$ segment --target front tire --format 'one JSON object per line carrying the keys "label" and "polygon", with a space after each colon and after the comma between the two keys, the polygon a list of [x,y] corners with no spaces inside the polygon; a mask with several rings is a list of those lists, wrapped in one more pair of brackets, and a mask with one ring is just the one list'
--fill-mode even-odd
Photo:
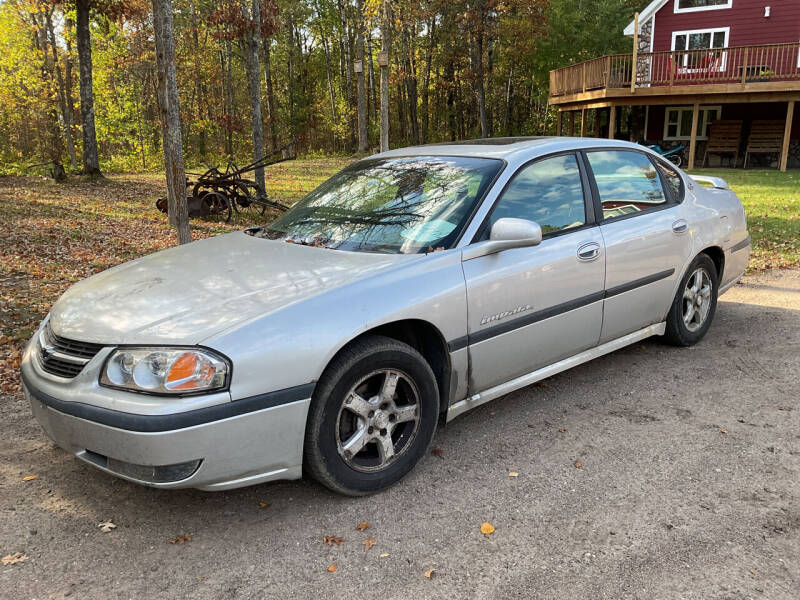
{"label": "front tire", "polygon": [[715,264],[707,254],[701,254],[696,257],[687,270],[677,291],[666,322],[665,340],[673,345],[682,346],[692,346],[701,340],[709,329],[715,313],[718,291],[718,274]]}
{"label": "front tire", "polygon": [[304,465],[307,473],[331,490],[345,495],[358,496],[374,493],[389,487],[404,477],[428,451],[438,421],[439,395],[437,383],[431,368],[419,352],[407,344],[382,336],[371,336],[358,341],[340,353],[326,369],[315,389],[308,415],[304,448]]}

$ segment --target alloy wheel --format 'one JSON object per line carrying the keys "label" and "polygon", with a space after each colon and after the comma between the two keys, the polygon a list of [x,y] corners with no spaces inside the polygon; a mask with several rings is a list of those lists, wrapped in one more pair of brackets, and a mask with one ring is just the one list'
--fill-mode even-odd
{"label": "alloy wheel", "polygon": [[713,283],[709,273],[704,267],[699,267],[692,274],[687,281],[683,294],[682,315],[684,324],[691,333],[700,329],[705,323],[711,307],[711,300]]}
{"label": "alloy wheel", "polygon": [[420,395],[412,379],[402,371],[391,369],[382,369],[371,373],[359,380],[343,399],[336,422],[336,438],[338,452],[347,465],[355,470],[365,472],[380,471],[396,460],[411,444],[419,429],[420,421]]}

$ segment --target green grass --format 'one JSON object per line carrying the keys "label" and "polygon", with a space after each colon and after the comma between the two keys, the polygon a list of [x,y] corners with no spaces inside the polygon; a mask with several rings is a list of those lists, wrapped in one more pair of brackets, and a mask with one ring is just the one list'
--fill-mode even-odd
{"label": "green grass", "polygon": [[782,268],[800,265],[800,172],[796,171],[781,172],[773,170],[707,169],[693,170],[694,174],[720,177],[726,180],[743,202],[747,215],[748,227],[754,243],[749,266],[750,271],[772,268]]}

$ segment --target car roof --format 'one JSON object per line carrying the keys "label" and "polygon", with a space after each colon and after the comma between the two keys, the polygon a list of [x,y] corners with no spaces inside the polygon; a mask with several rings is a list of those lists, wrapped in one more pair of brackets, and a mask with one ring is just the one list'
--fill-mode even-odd
{"label": "car roof", "polygon": [[401,148],[374,155],[368,158],[387,158],[409,156],[460,156],[496,158],[512,161],[516,159],[527,159],[554,152],[594,147],[617,147],[643,149],[641,145],[624,141],[599,138],[540,136],[542,137],[508,137],[488,138],[431,144]]}

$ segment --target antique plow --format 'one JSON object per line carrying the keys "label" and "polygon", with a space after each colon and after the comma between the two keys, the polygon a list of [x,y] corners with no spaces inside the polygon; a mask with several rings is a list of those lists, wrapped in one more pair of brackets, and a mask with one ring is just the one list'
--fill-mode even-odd
{"label": "antique plow", "polygon": [[[227,223],[235,213],[251,217],[262,216],[269,210],[286,211],[290,207],[270,199],[264,190],[260,190],[255,181],[246,177],[257,169],[294,159],[294,153],[288,156],[283,154],[294,148],[294,141],[268,155],[241,168],[230,160],[223,171],[215,165],[202,173],[186,173],[196,178],[193,182],[187,176],[187,201],[190,217],[203,217],[216,216],[223,217]],[[163,212],[167,213],[167,198],[159,198],[155,204]]]}

